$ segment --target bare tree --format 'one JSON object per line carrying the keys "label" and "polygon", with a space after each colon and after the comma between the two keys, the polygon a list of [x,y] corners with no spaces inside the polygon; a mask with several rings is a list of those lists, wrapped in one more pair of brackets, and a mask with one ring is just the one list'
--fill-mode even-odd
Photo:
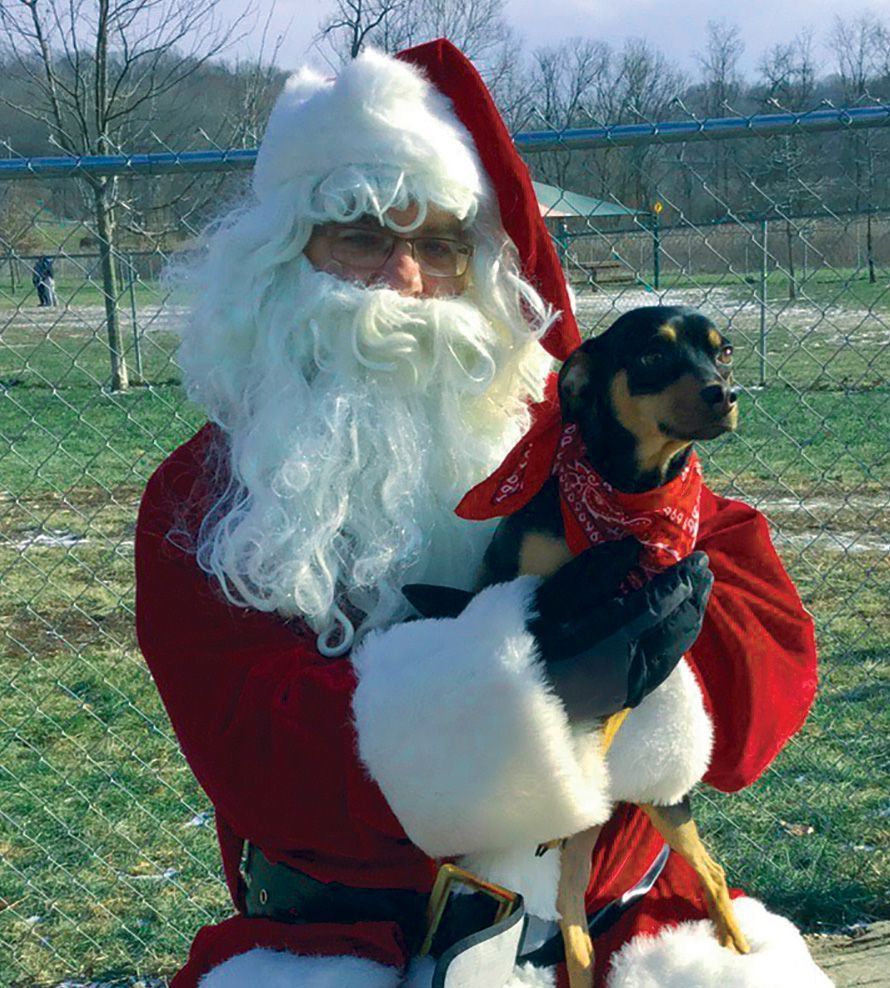
{"label": "bare tree", "polygon": [[395,51],[438,37],[448,38],[471,59],[481,65],[486,64],[490,57],[497,54],[502,45],[504,32],[509,30],[504,19],[504,0],[475,0],[471,3],[461,0],[411,0],[400,5],[387,20],[381,35],[387,51]]}
{"label": "bare tree", "polygon": [[515,133],[527,127],[532,113],[532,98],[531,80],[525,66],[523,48],[523,39],[507,24],[503,26],[501,44],[487,55],[480,69],[510,132]]}
{"label": "bare tree", "polygon": [[[672,99],[684,88],[685,80],[663,54],[642,41],[630,40],[616,53],[605,43],[588,39],[574,38],[554,47],[537,50],[533,70],[533,98],[545,127],[555,130],[632,121],[662,119]],[[617,154],[607,148],[581,157],[565,152],[553,152],[540,156],[536,164],[549,179],[564,187],[571,187],[603,196],[610,195],[644,204],[650,197],[643,160],[654,149],[642,147]]]}
{"label": "bare tree", "polygon": [[[870,86],[887,68],[887,49],[890,44],[890,29],[872,13],[865,13],[854,19],[847,19],[837,16],[829,39],[829,47],[835,57],[837,73],[843,98],[848,105],[871,100]],[[876,280],[873,226],[873,195],[876,182],[876,157],[872,134],[866,133],[853,135],[854,177],[856,190],[855,209],[866,211],[866,254],[869,283],[875,284]]]}
{"label": "bare tree", "polygon": [[890,29],[872,13],[865,13],[853,19],[836,16],[828,41],[828,46],[835,59],[835,65],[843,94],[848,101],[853,102],[869,96],[869,83],[884,72],[887,56],[887,48],[890,43]]}
{"label": "bare tree", "polygon": [[[535,52],[531,78],[530,102],[534,107],[539,126],[556,131],[610,121],[612,116],[605,102],[613,92],[613,52],[606,43],[582,38],[570,38],[558,45],[539,49]],[[588,190],[595,173],[599,176],[595,191],[602,194],[608,162],[608,151],[588,157],[592,174],[578,175],[576,157],[567,150],[548,152],[535,157],[535,167],[544,179],[565,188],[571,185],[584,190]]]}
{"label": "bare tree", "polygon": [[[626,42],[617,59],[614,98],[618,105],[619,120],[656,122],[666,117],[673,101],[683,90],[686,84],[684,75],[672,65],[663,53],[642,40],[632,39]],[[649,209],[656,196],[658,183],[658,170],[656,164],[662,152],[656,145],[636,145],[624,155],[626,172],[621,178],[621,185],[626,195],[640,207]]]}
{"label": "bare tree", "polygon": [[[806,29],[788,43],[776,43],[761,59],[759,65],[763,91],[763,100],[770,108],[804,110],[811,107],[815,96],[816,67],[813,49],[813,32]],[[798,179],[805,161],[804,144],[799,134],[787,134],[772,139],[769,143],[770,152],[764,156],[766,171],[763,184],[769,187],[776,206],[785,215],[786,261],[788,276],[788,299],[795,300],[798,290],[794,247],[800,231],[794,217],[801,212],[801,197],[807,190]]]}
{"label": "bare tree", "polygon": [[368,45],[393,53],[435,38],[447,37],[474,62],[488,85],[509,126],[516,127],[521,121],[528,82],[521,68],[520,40],[504,18],[505,0],[392,0],[336,0],[334,13],[321,24],[315,46],[336,65],[354,58]]}
{"label": "bare tree", "polygon": [[270,39],[270,26],[275,9],[274,4],[269,7],[263,26],[258,56],[248,59],[238,59],[231,70],[236,82],[236,106],[226,115],[225,126],[226,138],[229,146],[253,147],[258,145],[262,132],[283,82],[284,75],[277,65],[284,40],[284,34]]}
{"label": "bare tree", "polygon": [[790,42],[778,42],[761,57],[758,66],[763,94],[762,99],[766,103],[780,109],[804,110],[810,108],[815,97],[817,66],[814,53],[814,36],[811,29],[805,29]]}
{"label": "bare tree", "polygon": [[336,0],[334,12],[320,26],[315,43],[319,49],[326,48],[334,55],[335,61],[341,63],[357,57],[366,45],[370,43],[387,51],[397,50],[388,43],[388,34],[391,24],[402,9],[410,4],[411,0]]}
{"label": "bare tree", "polygon": [[[45,126],[50,142],[70,155],[109,155],[134,144],[151,129],[153,112],[159,100],[172,94],[213,57],[221,54],[239,38],[253,12],[249,5],[233,22],[222,22],[218,10],[220,0],[3,0],[0,4],[0,45],[27,83],[27,101],[16,102],[14,109]],[[85,176],[98,236],[113,390],[127,391],[129,380],[118,313],[119,290],[115,256],[116,210],[121,204],[118,181],[108,176]]]}
{"label": "bare tree", "polygon": [[535,52],[534,91],[538,107],[546,125],[551,129],[562,129],[590,122],[602,111],[603,94],[611,90],[612,50],[603,42],[579,38],[572,38],[555,47],[540,49]]}
{"label": "bare tree", "polygon": [[[739,63],[744,50],[744,45],[739,27],[724,21],[709,21],[707,27],[708,36],[704,52],[698,59],[701,72],[700,107],[706,117],[720,117],[735,112],[743,90],[743,83]],[[724,142],[716,142],[710,155],[715,176],[715,183],[724,201],[729,197],[731,185],[732,152],[726,147]]]}
{"label": "bare tree", "polygon": [[730,110],[742,92],[743,82],[738,64],[745,49],[739,26],[722,21],[709,21],[707,27],[708,36],[704,52],[698,59],[702,74],[705,113],[710,116],[723,116]]}

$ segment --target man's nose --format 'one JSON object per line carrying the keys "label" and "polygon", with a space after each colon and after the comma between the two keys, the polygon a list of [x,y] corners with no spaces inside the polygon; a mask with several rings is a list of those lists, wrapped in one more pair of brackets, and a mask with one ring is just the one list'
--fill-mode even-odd
{"label": "man's nose", "polygon": [[417,297],[423,294],[423,282],[421,270],[411,251],[411,245],[406,241],[397,239],[393,252],[380,272],[378,280],[401,295]]}

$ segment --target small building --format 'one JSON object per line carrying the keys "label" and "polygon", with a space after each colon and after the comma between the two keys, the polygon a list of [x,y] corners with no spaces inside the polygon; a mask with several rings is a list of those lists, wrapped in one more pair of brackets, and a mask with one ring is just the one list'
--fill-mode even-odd
{"label": "small building", "polygon": [[594,260],[590,251],[577,249],[580,244],[570,251],[573,241],[589,240],[609,230],[636,223],[642,227],[649,226],[649,211],[634,209],[617,202],[599,199],[544,183],[533,182],[541,214],[551,232],[560,260],[569,278],[594,283],[635,280],[634,272],[616,258]]}

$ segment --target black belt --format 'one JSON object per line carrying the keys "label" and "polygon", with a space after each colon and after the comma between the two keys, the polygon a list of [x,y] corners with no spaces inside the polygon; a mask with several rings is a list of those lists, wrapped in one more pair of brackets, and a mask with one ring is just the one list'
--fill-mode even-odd
{"label": "black belt", "polygon": [[[415,955],[423,942],[427,926],[429,894],[403,889],[363,889],[332,882],[322,882],[289,865],[272,863],[260,849],[247,843],[241,871],[245,882],[245,915],[251,918],[266,918],[289,923],[330,923],[347,924],[366,921],[383,921],[396,923],[403,932],[410,955]],[[517,908],[506,919],[497,917],[497,903],[485,893],[475,893],[450,896],[428,952],[435,958],[461,950],[465,940],[469,945],[477,944],[488,935],[499,935],[525,919],[521,896]],[[604,932],[628,909],[649,891],[666,863],[669,851],[666,844],[640,881],[621,896],[590,917],[589,928],[594,937]],[[565,959],[562,936],[558,932],[543,944],[526,953],[520,952],[520,960],[540,967],[549,967]]]}
{"label": "black belt", "polygon": [[[333,882],[322,882],[287,864],[270,862],[260,849],[247,843],[241,871],[245,882],[245,914],[251,918],[266,918],[289,923],[320,923],[393,922],[401,928],[411,955],[415,954],[423,942],[427,927],[428,893],[399,889],[364,889]],[[481,892],[450,897],[428,952],[437,958],[460,940],[493,927],[499,904]]]}

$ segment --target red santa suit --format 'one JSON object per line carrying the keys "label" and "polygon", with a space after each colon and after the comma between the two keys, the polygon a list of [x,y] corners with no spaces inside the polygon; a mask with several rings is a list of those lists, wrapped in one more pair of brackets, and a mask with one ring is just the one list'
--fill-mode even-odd
{"label": "red santa suit", "polygon": [[[526,847],[597,824],[609,810],[598,746],[580,743],[549,685],[527,625],[535,583],[530,577],[486,589],[456,619],[415,621],[372,633],[353,653],[333,658],[320,655],[314,633],[301,623],[231,605],[197,564],[190,538],[215,497],[207,455],[221,435],[210,425],[170,456],[150,480],[140,510],[136,541],[138,635],[141,646],[190,767],[214,806],[223,866],[235,908],[245,903],[238,865],[244,840],[313,878],[354,888],[430,890],[439,858]],[[816,688],[813,625],[770,543],[766,522],[754,509],[703,490],[698,548],[707,551],[716,580],[703,628],[690,657],[713,731],[713,748],[705,781],[725,791],[741,789],[759,777],[806,716]],[[793,926],[751,901],[740,907],[740,921],[754,951],[742,959],[718,947],[708,930],[698,882],[683,861],[672,855],[652,890],[596,941],[597,985],[624,988],[725,983],[740,986],[825,985]],[[411,963],[403,931],[394,922],[284,923],[239,914],[200,931],[172,988],[225,988],[249,984],[310,986],[430,984],[431,970]],[[503,225],[519,250],[525,274],[564,315],[544,343],[563,359],[579,339],[554,251],[537,211],[531,186],[487,93],[469,63],[444,41],[405,53],[407,60],[423,66],[471,135],[497,194]],[[640,880],[663,845],[644,815],[621,804],[610,818],[596,847],[588,898],[591,913],[611,902]],[[552,973],[523,970],[515,984],[553,984]],[[269,182],[286,162],[268,155],[259,176]],[[280,113],[273,143],[283,140]]]}

